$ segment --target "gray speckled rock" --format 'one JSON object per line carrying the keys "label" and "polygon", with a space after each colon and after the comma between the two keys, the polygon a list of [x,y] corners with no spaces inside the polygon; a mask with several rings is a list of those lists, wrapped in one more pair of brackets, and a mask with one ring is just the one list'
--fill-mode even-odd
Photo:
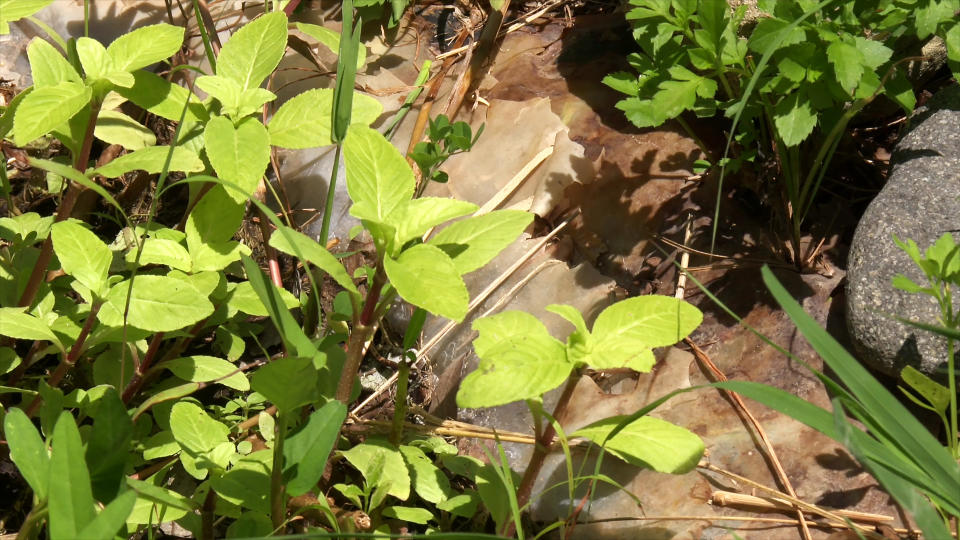
{"label": "gray speckled rock", "polygon": [[[953,86],[940,92],[912,118],[913,128],[898,145],[892,157],[893,168],[886,186],[869,206],[856,230],[849,255],[847,296],[847,321],[853,343],[861,360],[878,371],[897,376],[904,366],[911,365],[930,375],[940,370],[939,378],[943,378],[946,362],[946,341],[888,318],[882,314],[893,314],[912,319],[935,323],[939,312],[936,302],[926,295],[910,294],[894,289],[891,284],[892,277],[901,272],[918,283],[925,283],[922,271],[893,243],[892,236],[914,239],[923,251],[945,232],[960,230],[960,91],[960,87]],[[960,241],[960,234],[953,234]]]}

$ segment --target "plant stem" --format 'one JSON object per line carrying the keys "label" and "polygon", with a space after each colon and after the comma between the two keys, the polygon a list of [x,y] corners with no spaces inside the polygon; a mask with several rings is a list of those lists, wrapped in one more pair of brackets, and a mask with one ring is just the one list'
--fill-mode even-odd
{"label": "plant stem", "polygon": [[159,332],[154,335],[142,362],[136,368],[132,378],[124,390],[122,396],[122,401],[127,404],[132,398],[139,391],[143,384],[145,374],[149,368],[159,348],[159,346],[164,336],[164,332]]}
{"label": "plant stem", "polygon": [[202,540],[214,540],[214,515],[216,503],[216,493],[211,486],[207,493],[201,508],[201,527],[200,536]]}
{"label": "plant stem", "polygon": [[[70,368],[74,366],[82,350],[85,340],[89,334],[95,321],[102,302],[92,304],[91,309],[79,334],[73,345],[68,353],[51,376],[47,379],[47,384],[52,387],[57,387]],[[38,394],[31,403],[25,412],[28,417],[32,417],[42,402],[42,397]]]}
{"label": "plant stem", "polygon": [[33,508],[28,515],[25,521],[16,535],[16,540],[25,540],[32,539],[37,537],[37,526],[41,521],[47,517],[49,508],[45,502],[42,502]]}
{"label": "plant stem", "polygon": [[373,281],[364,303],[362,313],[354,322],[354,326],[350,334],[346,353],[347,357],[337,386],[336,399],[348,405],[353,386],[353,382],[363,357],[364,345],[375,327],[373,321],[376,307],[382,290],[387,281],[382,265],[378,265]]}
{"label": "plant stem", "polygon": [[[517,492],[517,504],[522,509],[526,506],[530,498],[534,484],[544,463],[545,458],[550,452],[556,432],[553,423],[548,423],[537,440],[533,454],[523,476]],[[553,411],[553,417],[558,424],[562,421],[567,406],[580,379],[580,371],[575,371],[568,379]]]}
{"label": "plant stem", "polygon": [[281,528],[284,522],[286,513],[285,488],[283,481],[283,449],[288,420],[288,413],[282,413],[278,411],[276,417],[271,478],[270,494],[271,498],[271,514],[272,524],[275,531]]}
{"label": "plant stem", "polygon": [[326,247],[329,236],[330,225],[332,214],[337,181],[339,172],[339,164],[342,147],[339,143],[336,146],[333,163],[331,177],[329,181],[327,196],[325,203],[324,216],[323,214],[319,242],[321,246]]}
{"label": "plant stem", "polygon": [[405,419],[407,410],[407,402],[406,398],[408,390],[410,367],[410,363],[405,355],[399,363],[399,370],[392,426],[389,439],[392,444],[398,447],[402,440],[404,419]]}
{"label": "plant stem", "polygon": [[[39,289],[41,282],[45,276],[52,254],[52,241],[49,234],[42,244],[40,253],[23,293],[18,302],[18,306],[23,307],[31,306]],[[89,160],[94,135],[94,131],[100,108],[100,102],[95,100],[91,104],[91,110],[81,151],[76,155],[73,166],[77,170],[83,173]],[[70,217],[80,192],[83,188],[68,180],[67,183],[68,187],[59,206],[54,221],[59,222]]]}

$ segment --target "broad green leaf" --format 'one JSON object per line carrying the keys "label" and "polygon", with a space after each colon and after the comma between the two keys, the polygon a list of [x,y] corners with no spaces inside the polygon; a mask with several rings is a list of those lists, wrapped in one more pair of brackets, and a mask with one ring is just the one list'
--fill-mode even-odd
{"label": "broad green leaf", "polygon": [[119,37],[108,46],[106,51],[112,61],[114,67],[118,70],[130,72],[146,67],[169,58],[178,52],[182,44],[184,36],[184,28],[163,23],[137,28]]}
{"label": "broad green leaf", "polygon": [[88,104],[92,95],[92,90],[82,84],[70,81],[66,81],[53,86],[34,89],[20,104],[14,116],[14,142],[19,146],[23,146],[63,125]]}
{"label": "broad green leaf", "polygon": [[[369,438],[364,442],[356,445],[352,448],[340,453],[353,467],[360,471],[368,482],[375,484],[386,484],[388,494],[404,501],[408,499],[411,485],[409,473],[400,452],[395,447],[385,440],[374,438]],[[382,470],[379,476],[379,483],[371,480],[376,456],[382,456]]]}
{"label": "broad green leaf", "polygon": [[243,204],[230,196],[223,186],[217,185],[206,193],[196,204],[188,217],[185,229],[188,250],[191,256],[195,269],[203,269],[217,271],[239,258],[240,254],[234,251],[235,243],[228,243],[240,226],[243,218],[244,210]]}
{"label": "broad green leaf", "polygon": [[192,382],[213,382],[242,391],[250,390],[250,385],[245,375],[234,364],[217,357],[199,355],[177,358],[163,363],[163,367],[167,368],[175,375],[181,379]]}
{"label": "broad green leaf", "polygon": [[77,538],[114,538],[133,511],[137,500],[137,495],[135,491],[130,490],[119,495],[103,508],[97,516],[78,533]]}
{"label": "broad green leaf", "polygon": [[[97,500],[105,503],[113,500],[118,494],[124,484],[125,468],[130,452],[130,443],[133,436],[134,427],[125,406],[116,390],[109,386],[107,391],[99,398],[97,406],[93,414],[93,427],[88,440],[86,451],[86,461],[89,467],[92,490]],[[127,517],[125,513],[120,523]]]}
{"label": "broad green leaf", "polygon": [[434,314],[446,317],[458,322],[463,320],[467,313],[469,298],[469,293],[452,260],[439,248],[426,244],[420,244],[406,250],[396,259],[388,257],[384,258],[384,269],[391,283],[405,300]]}
{"label": "broad green leaf", "polygon": [[276,327],[288,349],[298,356],[309,357],[311,358],[318,354],[317,349],[303,331],[299,324],[284,306],[282,297],[277,291],[277,287],[266,278],[264,274],[253,260],[245,256],[242,260],[248,279],[264,306],[270,310],[270,319]]}
{"label": "broad green leaf", "polygon": [[667,118],[663,110],[656,108],[652,100],[629,97],[616,103],[616,108],[624,112],[627,119],[637,127],[642,128],[660,126]]}
{"label": "broad green leaf", "polygon": [[[238,311],[251,315],[263,317],[269,316],[269,311],[254,290],[250,282],[245,281],[238,283],[228,285],[233,287],[227,298],[227,301],[230,317]],[[299,300],[290,293],[284,289],[276,289],[283,300],[283,305],[288,309],[292,309],[300,306]]]}
{"label": "broad green leaf", "polygon": [[49,325],[42,319],[24,312],[25,308],[0,307],[0,334],[11,338],[29,340],[46,340],[55,343],[59,343],[57,337],[50,329]]}
{"label": "broad green leaf", "polygon": [[620,71],[609,74],[603,78],[602,83],[617,91],[630,96],[637,97],[639,91],[637,79],[637,75],[624,71]]}
{"label": "broad green leaf", "polygon": [[916,105],[916,96],[911,82],[907,78],[902,69],[897,69],[893,75],[884,82],[884,94],[899,105],[908,114],[912,113]]}
{"label": "broad green leaf", "polygon": [[660,111],[659,114],[663,115],[667,118],[673,118],[680,115],[684,111],[692,109],[696,103],[697,95],[697,91],[701,84],[701,80],[683,80],[681,81],[671,80],[660,83],[658,92],[652,97],[652,106]]}
{"label": "broad green leaf", "polygon": [[284,464],[284,476],[286,480],[286,491],[289,496],[298,496],[314,488],[322,475],[331,451],[339,435],[340,427],[346,417],[346,406],[338,401],[330,401],[319,409],[311,413],[307,420],[299,430],[287,436],[283,446]]}
{"label": "broad green leaf", "polygon": [[49,469],[49,456],[47,448],[35,426],[20,408],[12,408],[6,411],[3,424],[5,438],[9,448],[10,458],[39,500],[45,500],[47,496]]}
{"label": "broad green leaf", "polygon": [[593,344],[593,337],[587,328],[586,323],[578,309],[568,305],[563,305],[554,304],[547,306],[547,310],[560,316],[575,326],[575,331],[568,335],[566,343],[568,362],[589,364],[589,354]]}
{"label": "broad green leaf", "polygon": [[[276,112],[268,125],[271,144],[282,148],[298,149],[322,146],[333,144],[331,137],[331,112],[333,97],[333,89],[311,89],[292,98],[283,104]],[[368,126],[378,118],[382,112],[383,108],[379,101],[367,95],[356,92],[353,96],[351,122]]]}
{"label": "broad green leaf", "polygon": [[142,108],[152,113],[172,121],[179,121],[184,108],[189,99],[193,98],[193,102],[188,106],[185,119],[191,122],[205,121],[209,116],[196,97],[192,95],[188,89],[170,82],[155,74],[140,69],[132,73],[136,82],[129,88],[118,87],[113,89],[125,98]]}
{"label": "broad green leaf", "polygon": [[217,446],[228,441],[229,427],[213,419],[202,409],[193,403],[186,401],[178,401],[171,409],[169,421],[171,430],[175,439],[184,451],[196,455],[212,450]]}
{"label": "broad green leaf", "polygon": [[473,213],[477,210],[478,206],[472,203],[448,198],[423,197],[410,200],[397,208],[391,216],[389,222],[395,226],[396,234],[393,245],[398,249],[410,240],[421,237],[431,228],[447,221]]}
{"label": "broad green leaf", "polygon": [[261,112],[264,104],[276,99],[278,97],[272,92],[262,88],[251,88],[242,92],[238,97],[236,118],[240,118],[257,113]]}
{"label": "broad green leaf", "polygon": [[133,509],[127,519],[127,524],[131,526],[164,523],[182,518],[193,510],[190,505],[190,500],[170,490],[153,485],[147,482],[141,482],[128,478],[128,485],[135,481],[137,483],[131,486],[134,491],[138,493],[138,497]]}
{"label": "broad green leaf", "polygon": [[34,14],[51,4],[54,0],[0,0],[0,34],[10,34],[9,23]]}
{"label": "broad green leaf", "polygon": [[31,69],[34,88],[40,88],[57,85],[63,82],[82,82],[81,77],[70,63],[48,42],[40,38],[33,38],[27,48],[27,54]]}
{"label": "broad green leaf", "polygon": [[569,322],[574,326],[576,331],[585,335],[589,335],[590,333],[580,311],[572,306],[563,304],[552,304],[546,307],[547,312],[548,311],[556,314]]}
{"label": "broad green leaf", "polygon": [[892,280],[893,287],[911,293],[917,293],[922,292],[923,288],[904,275],[898,273]]}
{"label": "broad green leaf", "polygon": [[67,540],[79,538],[79,534],[95,517],[94,500],[90,484],[90,477],[84,458],[83,443],[71,412],[63,411],[58,418],[53,430],[53,438],[49,469],[48,504],[51,518],[49,522],[49,532],[51,540]]}
{"label": "broad green leaf", "polygon": [[217,74],[233,79],[244,90],[260,86],[261,82],[277,67],[285,51],[287,39],[287,18],[283,12],[270,12],[243,26],[229,38],[221,50],[217,62]]}
{"label": "broad green leaf", "polygon": [[86,79],[91,82],[103,78],[108,73],[114,71],[111,61],[107,54],[106,48],[98,41],[87,37],[79,37],[76,42],[77,53],[84,71]]}
{"label": "broad green leaf", "polygon": [[54,219],[53,215],[41,217],[37,212],[30,212],[12,217],[4,217],[0,218],[0,237],[13,243],[24,242],[30,244],[34,244],[46,239],[52,226]]}
{"label": "broad green leaf", "polygon": [[143,443],[144,447],[143,456],[144,460],[152,460],[164,457],[170,456],[180,451],[180,446],[176,441],[171,431],[162,431],[151,436]]}
{"label": "broad green leaf", "polygon": [[554,348],[553,344],[548,342],[557,341],[551,336],[545,325],[531,314],[526,312],[511,310],[478,319],[472,323],[472,328],[480,334],[473,342],[473,346],[478,357],[483,358],[487,356],[489,350],[505,340],[514,337],[523,337],[533,340],[544,342],[545,348]]}
{"label": "broad green leaf", "polygon": [[234,504],[263,513],[270,513],[270,482],[271,474],[269,458],[271,451],[262,451],[242,457],[234,467],[223,475],[213,477],[211,483],[213,488],[219,496]]}
{"label": "broad green leaf", "polygon": [[570,375],[574,365],[567,361],[563,344],[554,339],[547,340],[519,335],[515,335],[498,342],[486,349],[477,369],[465,377],[461,383],[456,399],[457,406],[467,408],[492,407],[522,400],[537,398],[562,384]]}
{"label": "broad green leaf", "polygon": [[425,525],[434,519],[433,514],[427,509],[416,507],[394,506],[388,506],[381,512],[384,517],[396,519],[406,522]]}
{"label": "broad green leaf", "polygon": [[908,385],[918,393],[938,412],[944,412],[948,409],[950,402],[948,389],[942,385],[934,381],[914,367],[907,365],[901,372],[901,377],[907,385]]}
{"label": "broad green leaf", "polygon": [[[330,29],[318,25],[298,22],[295,27],[300,31],[314,38],[324,45],[334,53],[339,53],[340,47],[340,34]],[[366,62],[366,48],[362,43],[357,47],[356,69],[360,70]]]}
{"label": "broad green leaf", "polygon": [[796,146],[808,137],[817,124],[817,115],[813,109],[807,96],[799,92],[795,92],[780,100],[774,111],[774,123],[781,138],[786,146]]}
{"label": "broad green leaf", "polygon": [[869,39],[859,36],[855,36],[854,41],[856,48],[861,52],[865,65],[871,69],[876,69],[888,62],[894,52],[881,42],[876,40]]}
{"label": "broad green leaf", "polygon": [[73,277],[92,292],[98,298],[103,297],[109,286],[107,280],[110,265],[113,259],[113,255],[109,247],[87,228],[75,221],[63,221],[53,225],[51,231],[54,251],[65,273]]}
{"label": "broad green leaf", "polygon": [[507,246],[514,241],[533,220],[533,214],[516,210],[498,210],[481,216],[471,217],[448,226],[431,238],[428,243],[442,249],[451,257],[458,272],[464,275],[485,265]]}
{"label": "broad green leaf", "polygon": [[214,117],[207,123],[204,135],[207,155],[213,167],[221,179],[235,184],[243,190],[242,194],[232,190],[227,190],[230,197],[239,203],[245,203],[257,187],[269,162],[270,149],[268,132],[261,122],[254,118],[245,118],[236,127],[227,117]]}
{"label": "broad green leaf", "polygon": [[472,490],[459,494],[437,504],[437,509],[450,513],[455,516],[470,518],[476,514],[480,499],[478,494]]}
{"label": "broad green leaf", "polygon": [[156,145],[156,137],[154,133],[126,114],[111,110],[101,110],[98,116],[94,134],[97,138],[110,144],[120,145],[129,150],[137,150]]}
{"label": "broad green leaf", "polygon": [[224,107],[231,108],[236,108],[239,102],[239,97],[242,91],[239,84],[233,79],[223,76],[215,76],[205,75],[197,78],[195,83],[197,87],[204,91],[210,96],[218,100]]}
{"label": "broad green leaf", "polygon": [[269,516],[263,512],[249,511],[244,513],[227,527],[226,538],[265,538],[270,536],[274,528]]}
{"label": "broad green leaf", "polygon": [[791,28],[791,23],[777,18],[761,18],[751,34],[748,43],[748,49],[761,54],[771,54],[780,48],[803,42],[807,38],[804,30],[796,26]]}
{"label": "broad green leaf", "polygon": [[394,209],[412,198],[415,186],[415,181],[412,170],[398,150],[376,131],[360,124],[355,124],[349,127],[347,137],[343,144],[348,192],[354,204],[350,214],[375,221],[385,221]]}
{"label": "broad green leaf", "polygon": [[0,114],[0,138],[6,138],[13,128],[13,124],[16,112],[25,97],[31,93],[35,87],[28,87],[19,93],[10,101],[2,114]]}
{"label": "broad green leaf", "polygon": [[[143,242],[143,248],[139,261],[141,265],[158,264],[187,272],[191,270],[191,257],[187,250],[178,242],[163,238],[145,238]],[[125,256],[126,261],[131,263],[135,261],[137,253],[137,249],[130,249]]]}
{"label": "broad green leaf", "polygon": [[351,122],[352,105],[357,68],[355,64],[360,46],[360,35],[362,28],[362,19],[354,23],[354,12],[352,0],[344,0],[341,12],[341,37],[336,70],[336,79],[334,87],[332,114],[331,137],[333,141],[339,144],[344,142]]}
{"label": "broad green leaf", "polygon": [[298,407],[312,402],[320,398],[317,388],[318,371],[310,358],[298,357],[283,357],[272,361],[261,367],[251,376],[250,381],[252,388],[276,406],[281,415],[289,413]]}
{"label": "broad green leaf", "polygon": [[453,496],[454,492],[447,477],[421,449],[413,446],[402,445],[398,448],[405,461],[412,480],[414,491],[423,499],[434,504],[439,503]]}
{"label": "broad green leaf", "polygon": [[[214,309],[208,298],[189,282],[171,277],[154,275],[137,275],[134,281],[133,293],[130,299],[127,323],[133,327],[154,332],[167,332],[181,329],[190,326],[211,315]],[[107,326],[120,327],[123,323],[123,315],[130,285],[129,280],[124,280],[111,288],[98,315],[101,323]]]}
{"label": "broad green leaf", "polygon": [[302,259],[318,267],[328,274],[340,285],[352,293],[359,294],[358,290],[341,262],[317,242],[297,231],[286,226],[282,226],[272,233],[269,242],[271,246],[285,253]]}
{"label": "broad green leaf", "polygon": [[837,80],[845,91],[852,94],[859,83],[864,70],[864,66],[865,60],[863,54],[855,46],[843,41],[835,41],[827,47],[827,57],[830,63],[833,64]]}
{"label": "broad green leaf", "polygon": [[193,172],[198,172],[204,169],[203,163],[195,153],[185,148],[177,146],[173,150],[171,157],[170,146],[149,146],[121,156],[101,167],[94,169],[93,173],[101,175],[107,178],[117,178],[128,172],[136,170],[143,170],[152,174],[157,174],[161,172],[169,157],[168,171]]}
{"label": "broad green leaf", "polygon": [[691,471],[696,467],[704,452],[703,442],[698,436],[683,428],[657,418],[644,416],[630,423],[610,439],[606,438],[626,416],[614,416],[592,424],[573,433],[569,437],[584,437],[598,444],[604,445],[607,451],[634,466],[649,467],[659,472],[681,474]]}
{"label": "broad green leaf", "polygon": [[[650,295],[626,299],[608,307],[597,317],[592,330],[592,345],[586,363],[596,369],[627,367],[640,371],[648,370],[652,365],[652,356],[650,348],[672,345],[690,334],[702,321],[702,312],[686,302],[671,297]],[[632,359],[642,354],[643,361],[638,363]]]}

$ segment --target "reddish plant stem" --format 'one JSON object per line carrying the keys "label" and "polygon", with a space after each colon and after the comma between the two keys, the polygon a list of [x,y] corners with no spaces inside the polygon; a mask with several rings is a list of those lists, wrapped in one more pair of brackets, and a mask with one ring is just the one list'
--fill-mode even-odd
{"label": "reddish plant stem", "polygon": [[[49,234],[42,244],[40,253],[26,286],[18,302],[18,306],[25,307],[32,305],[44,277],[52,255],[52,241]],[[91,111],[81,151],[75,157],[74,168],[83,173],[89,160],[95,127],[100,108],[100,102],[94,102],[91,107]],[[72,181],[68,181],[68,186],[59,206],[54,222],[60,222],[70,217],[79,195],[84,188],[77,185]]]}
{"label": "reddish plant stem", "polygon": [[[518,507],[522,508],[527,504],[532,493],[532,489],[547,456],[551,450],[556,433],[553,423],[548,423],[536,442],[534,452],[522,478],[517,494]],[[553,411],[553,416],[556,422],[560,423],[565,414],[566,408],[580,379],[579,372],[574,372],[568,379]],[[512,530],[507,534],[512,536]]]}
{"label": "reddish plant stem", "polygon": [[[89,334],[95,321],[102,302],[92,304],[91,309],[79,334],[69,352],[48,379],[47,384],[52,387],[57,387],[65,375],[75,364],[82,350],[85,340]],[[42,402],[42,397],[38,394],[33,400],[25,412],[28,417],[32,417]]]}
{"label": "reddish plant stem", "polygon": [[143,360],[137,367],[133,376],[123,392],[122,399],[123,403],[128,403],[132,398],[139,391],[143,384],[144,380],[144,376],[157,352],[164,336],[164,332],[159,332],[154,335]]}
{"label": "reddish plant stem", "polygon": [[201,532],[200,536],[202,540],[214,540],[214,514],[216,503],[216,492],[210,486],[201,509]]}
{"label": "reddish plant stem", "polygon": [[353,386],[353,382],[363,357],[364,345],[374,328],[373,323],[374,316],[381,292],[386,282],[386,277],[382,266],[378,265],[373,281],[364,303],[362,312],[356,320],[348,341],[346,353],[347,357],[337,386],[336,399],[348,405]]}

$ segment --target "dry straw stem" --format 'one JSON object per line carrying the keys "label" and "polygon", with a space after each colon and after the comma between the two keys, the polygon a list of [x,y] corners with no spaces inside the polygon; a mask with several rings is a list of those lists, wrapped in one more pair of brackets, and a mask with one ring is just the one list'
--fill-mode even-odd
{"label": "dry straw stem", "polygon": [[[757,517],[747,516],[710,516],[667,515],[659,516],[623,517],[592,520],[578,522],[578,524],[592,524],[627,521],[704,521],[712,523],[720,521],[734,521],[748,523],[795,525],[799,522],[794,519]],[[831,522],[811,521],[810,525],[819,528],[842,529],[850,529],[846,522]],[[898,528],[893,528],[894,533],[915,536],[922,533],[917,530]],[[878,538],[875,533],[869,532],[866,538]],[[725,526],[723,528],[735,528]]]}
{"label": "dry straw stem", "polygon": [[[717,467],[705,462],[701,462],[698,466],[699,468],[723,475],[748,485],[753,488],[766,492],[800,510],[840,522],[846,521],[837,512],[825,509],[801,500],[793,496],[788,495],[779,491],[727,470]],[[870,534],[869,530],[858,524],[852,524],[854,529],[864,534]]]}
{"label": "dry straw stem", "polygon": [[[792,511],[796,509],[791,503],[776,497],[759,497],[733,492],[720,490],[713,493],[711,499],[712,504],[720,506],[745,506],[763,510],[769,510]],[[855,521],[871,523],[885,523],[893,521],[893,517],[884,515],[844,510],[832,510],[833,514]]]}
{"label": "dry straw stem", "polygon": [[[790,497],[796,498],[796,493],[776,454],[775,450],[762,426],[750,411],[736,392],[722,391],[732,399],[737,407],[746,417],[762,443],[769,463],[772,467],[779,482]],[[684,342],[690,346],[696,358],[720,381],[727,381],[728,379],[722,371],[716,366],[705,352],[701,349],[689,338],[685,338]],[[811,540],[810,532],[802,512],[797,509],[797,518],[800,525],[802,537],[806,540]]]}

